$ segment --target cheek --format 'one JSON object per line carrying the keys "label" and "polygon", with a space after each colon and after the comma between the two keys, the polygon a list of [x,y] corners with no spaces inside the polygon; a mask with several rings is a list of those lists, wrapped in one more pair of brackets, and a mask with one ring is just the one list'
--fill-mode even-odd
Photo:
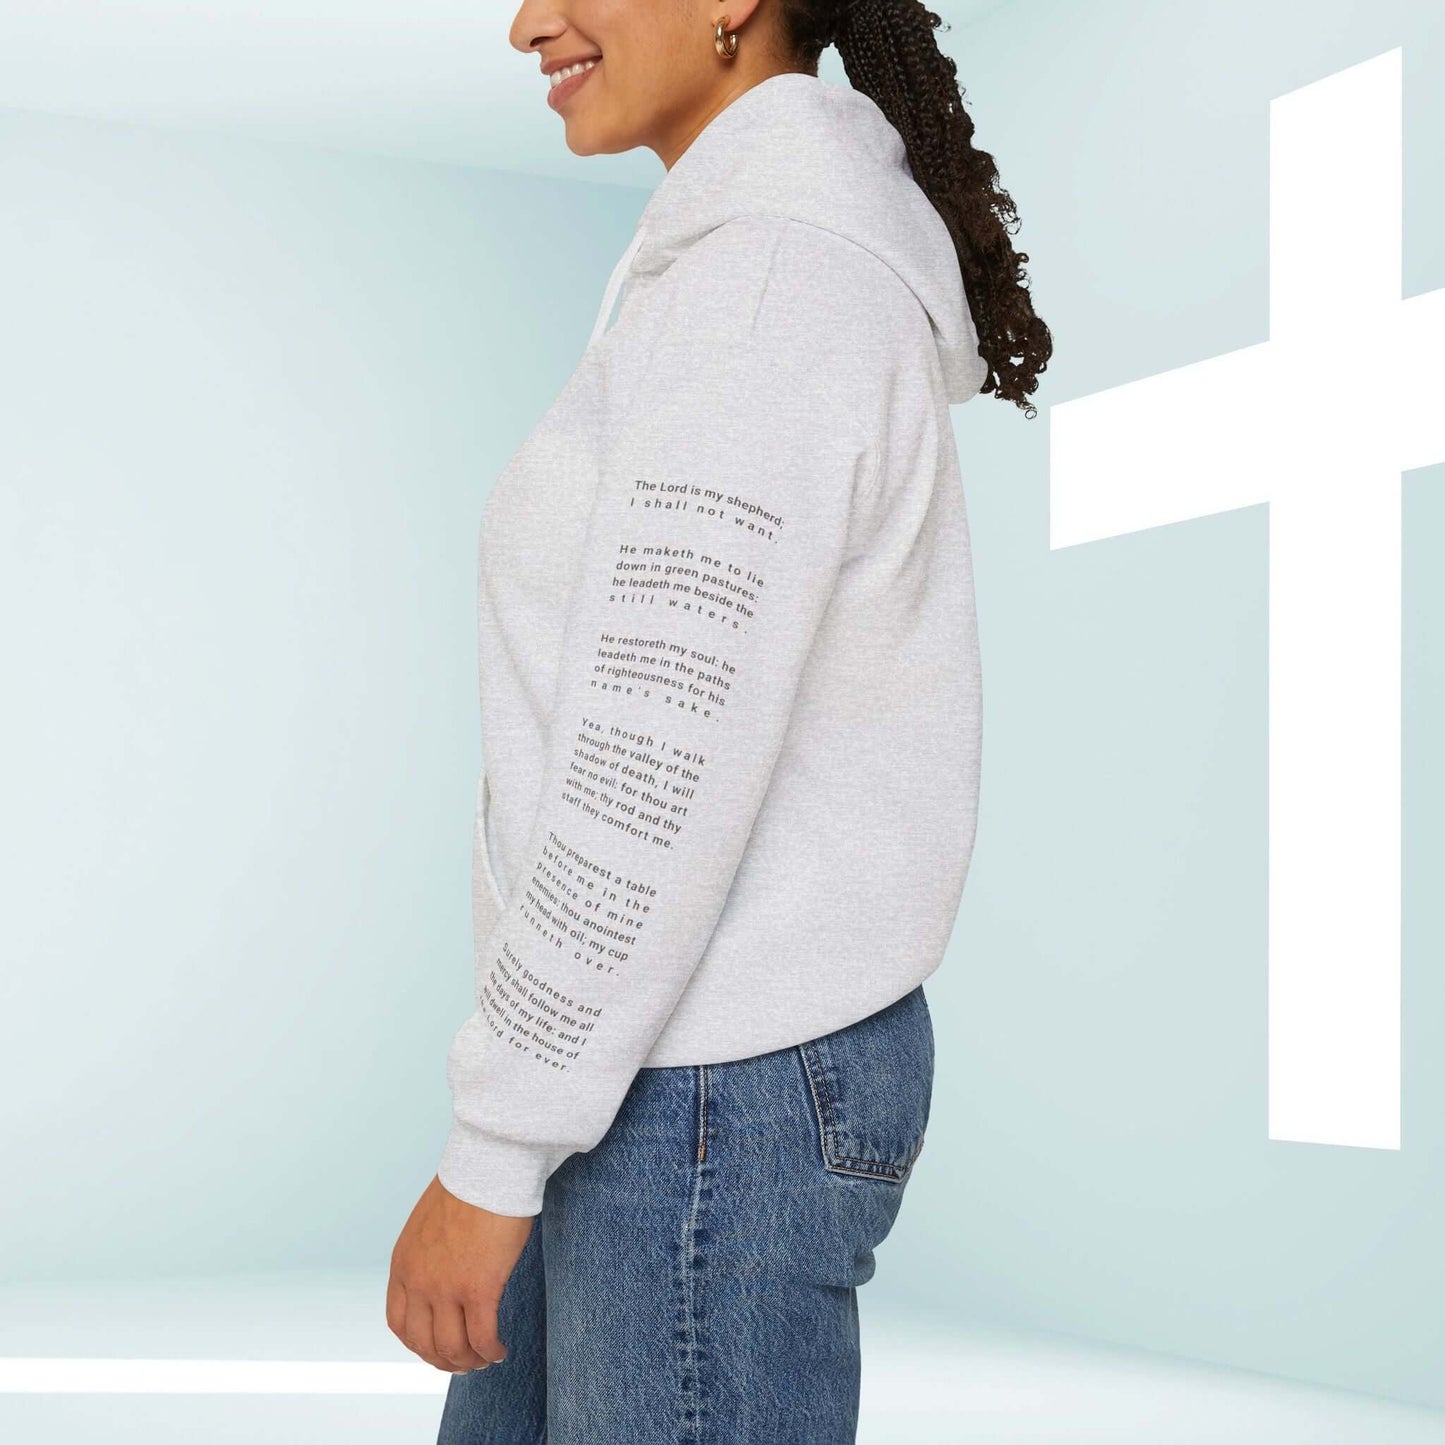
{"label": "cheek", "polygon": [[657,80],[653,66],[637,62],[618,45],[615,54],[604,48],[602,62],[594,79],[599,82],[590,100],[587,117],[594,123],[606,125],[609,130],[640,137],[648,133],[649,119],[658,111]]}

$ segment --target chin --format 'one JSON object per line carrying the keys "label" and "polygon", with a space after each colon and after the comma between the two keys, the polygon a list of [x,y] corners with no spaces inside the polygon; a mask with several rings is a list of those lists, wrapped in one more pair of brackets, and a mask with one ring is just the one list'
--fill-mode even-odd
{"label": "chin", "polygon": [[574,155],[581,156],[618,153],[632,148],[636,143],[614,133],[609,133],[599,128],[580,125],[567,128],[565,137],[568,148]]}

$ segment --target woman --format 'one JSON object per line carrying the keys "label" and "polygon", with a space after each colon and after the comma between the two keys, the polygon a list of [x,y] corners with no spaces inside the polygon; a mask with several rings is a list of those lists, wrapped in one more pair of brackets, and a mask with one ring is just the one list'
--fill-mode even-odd
{"label": "woman", "polygon": [[[1051,350],[1004,222],[1013,214],[932,35],[938,18],[914,0],[626,0],[526,0],[511,28],[515,47],[538,56],[574,153],[652,147],[667,168],[609,284],[583,361],[496,483],[482,515],[479,607],[484,753],[473,854],[477,1006],[447,1055],[455,1113],[439,1168],[393,1250],[387,1322],[414,1352],[454,1374],[440,1427],[443,1444],[853,1441],[861,1377],[856,1294],[895,1218],[928,1123],[935,1046],[922,986],[949,940],[974,841],[981,748],[981,692],[968,529],[948,406],[987,391],[1026,408]],[[853,87],[821,82],[816,60],[827,43],[839,47]]]}

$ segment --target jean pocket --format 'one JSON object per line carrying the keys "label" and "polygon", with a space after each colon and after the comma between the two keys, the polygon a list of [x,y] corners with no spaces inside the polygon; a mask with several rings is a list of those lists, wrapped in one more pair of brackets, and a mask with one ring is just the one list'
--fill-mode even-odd
{"label": "jean pocket", "polygon": [[921,985],[885,1008],[843,1029],[797,1045],[813,1106],[824,1167],[835,1173],[899,1183],[907,1178],[923,1146],[931,1102],[935,1048],[930,1012]]}

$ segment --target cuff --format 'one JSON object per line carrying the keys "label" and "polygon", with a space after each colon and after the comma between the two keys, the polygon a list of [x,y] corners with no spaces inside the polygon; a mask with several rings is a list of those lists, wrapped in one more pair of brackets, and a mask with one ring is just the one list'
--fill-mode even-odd
{"label": "cuff", "polygon": [[541,1213],[546,1179],[552,1171],[546,1148],[491,1135],[454,1116],[437,1171],[437,1177],[447,1191],[465,1202],[505,1216],[533,1216]]}

